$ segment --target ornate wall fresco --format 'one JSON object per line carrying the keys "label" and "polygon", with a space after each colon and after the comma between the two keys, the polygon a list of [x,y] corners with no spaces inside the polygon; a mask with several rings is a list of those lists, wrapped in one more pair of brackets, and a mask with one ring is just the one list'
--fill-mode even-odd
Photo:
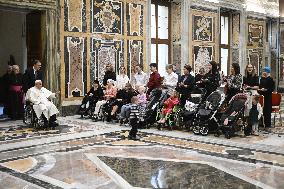
{"label": "ornate wall fresco", "polygon": [[86,18],[86,0],[77,0],[79,1],[73,0],[64,0],[64,29],[65,31],[76,32],[86,32],[87,27]]}
{"label": "ornate wall fresco", "polygon": [[61,10],[61,18],[60,30],[62,37],[60,41],[60,47],[64,52],[64,56],[61,56],[61,85],[65,86],[62,92],[62,96],[63,101],[67,101],[80,100],[90,88],[91,84],[94,79],[102,80],[105,70],[105,64],[112,64],[117,72],[118,74],[118,68],[122,65],[126,66],[129,76],[135,65],[139,64],[145,67],[146,56],[144,52],[146,51],[146,18],[147,10],[146,1],[142,0],[60,0],[62,5]]}
{"label": "ornate wall fresco", "polygon": [[264,26],[259,24],[257,24],[249,23],[248,26],[248,35],[247,46],[262,47],[263,47],[264,39]]}
{"label": "ornate wall fresco", "polygon": [[179,2],[175,2],[171,3],[171,22],[172,20],[171,27],[171,33],[172,43],[171,47],[172,53],[172,64],[175,65],[176,65],[177,73],[180,73],[181,71],[181,33],[182,29],[181,24],[182,19],[181,14],[181,3]]}
{"label": "ornate wall fresco", "polygon": [[260,69],[261,71],[262,66],[263,54],[263,50],[261,49],[248,49],[248,55],[247,53],[248,59],[248,63],[252,64],[256,69],[256,73],[259,73]]}
{"label": "ornate wall fresco", "polygon": [[123,2],[117,1],[94,0],[91,0],[92,4],[92,13],[91,17],[92,21],[91,27],[92,25],[92,32],[95,33],[99,33],[118,34],[122,34],[123,32]]}
{"label": "ornate wall fresco", "polygon": [[91,56],[90,73],[91,82],[95,79],[99,80],[101,83],[103,78],[106,64],[107,65],[112,65],[113,67],[116,71],[119,69],[120,65],[124,63],[123,47],[123,41],[121,40],[107,40],[92,38],[91,43]]}
{"label": "ornate wall fresco", "polygon": [[144,14],[143,16],[144,10],[144,6],[142,5],[131,3],[127,3],[126,11],[127,29],[127,35],[130,36],[143,36],[143,20]]}
{"label": "ornate wall fresco", "polygon": [[65,71],[65,96],[66,98],[71,97],[78,97],[83,96],[86,94],[87,86],[87,76],[86,55],[86,38],[78,37],[64,37],[64,44],[65,48],[64,49]]}
{"label": "ornate wall fresco", "polygon": [[143,41],[141,40],[128,40],[127,43],[127,70],[129,70],[128,75],[130,76],[134,73],[135,69],[135,66],[139,65],[143,67]]}
{"label": "ornate wall fresco", "polygon": [[209,62],[213,60],[214,49],[213,46],[194,46],[193,50],[194,62],[195,68],[195,72],[198,73],[200,68],[202,68],[202,66],[205,70],[207,74],[208,70],[208,66]]}
{"label": "ornate wall fresco", "polygon": [[202,66],[206,71],[208,63],[213,60],[218,62],[219,58],[219,47],[218,24],[219,26],[218,19],[218,15],[217,10],[206,9],[199,7],[191,7],[191,10],[189,20],[189,35],[190,43],[192,47],[189,51],[189,57],[191,57],[191,64],[193,67],[196,74]]}
{"label": "ornate wall fresco", "polygon": [[205,41],[212,42],[213,40],[213,22],[214,18],[209,16],[201,15],[193,15],[193,24],[192,22],[193,28],[192,27],[193,32],[193,36],[192,36],[194,41]]}
{"label": "ornate wall fresco", "polygon": [[257,70],[257,73],[260,74],[260,69],[264,66],[265,62],[263,61],[264,59],[265,40],[266,32],[266,22],[263,20],[259,19],[249,18],[248,21],[247,25],[248,23],[247,34],[248,34],[247,39],[247,53],[248,63],[249,63],[255,66]]}

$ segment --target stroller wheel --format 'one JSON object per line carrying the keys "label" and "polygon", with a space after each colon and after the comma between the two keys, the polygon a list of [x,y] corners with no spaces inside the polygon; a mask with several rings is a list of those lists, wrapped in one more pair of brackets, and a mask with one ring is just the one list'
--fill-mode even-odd
{"label": "stroller wheel", "polygon": [[225,137],[228,139],[232,138],[231,137],[230,132],[228,131],[225,132]]}
{"label": "stroller wheel", "polygon": [[199,130],[200,132],[199,126],[193,126],[193,130],[192,128],[193,133],[197,135],[200,134]]}
{"label": "stroller wheel", "polygon": [[219,130],[218,129],[214,135],[215,137],[219,137],[221,135],[221,131]]}
{"label": "stroller wheel", "polygon": [[209,128],[207,126],[203,126],[201,127],[200,127],[199,131],[201,135],[206,136],[207,136],[209,132]]}

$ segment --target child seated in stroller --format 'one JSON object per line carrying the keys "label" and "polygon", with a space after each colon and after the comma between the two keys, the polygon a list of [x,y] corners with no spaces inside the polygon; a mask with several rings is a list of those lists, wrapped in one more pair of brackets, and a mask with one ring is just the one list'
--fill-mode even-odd
{"label": "child seated in stroller", "polygon": [[95,108],[96,104],[99,100],[102,100],[104,95],[103,90],[99,84],[99,82],[98,80],[94,80],[92,87],[90,90],[83,99],[82,102],[82,103],[78,111],[78,112],[81,116],[81,117],[89,115],[91,116]]}
{"label": "child seated in stroller", "polygon": [[160,120],[157,122],[160,124],[164,124],[166,121],[166,116],[171,113],[174,107],[179,104],[179,100],[177,91],[173,90],[171,90],[169,91],[170,97],[164,102],[164,106],[160,114]]}
{"label": "child seated in stroller", "polygon": [[[147,97],[145,92],[145,88],[144,86],[140,86],[138,89],[139,94],[137,95],[138,101],[138,107],[140,114],[143,110],[144,108],[144,111],[147,103]],[[128,119],[130,115],[131,103],[127,103],[129,104],[126,104],[121,107],[120,116],[120,124],[127,123],[128,121]]]}

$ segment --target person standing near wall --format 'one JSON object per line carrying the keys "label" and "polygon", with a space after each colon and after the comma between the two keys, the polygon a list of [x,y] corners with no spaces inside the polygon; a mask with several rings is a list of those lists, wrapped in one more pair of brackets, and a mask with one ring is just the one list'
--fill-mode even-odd
{"label": "person standing near wall", "polygon": [[11,109],[9,97],[9,78],[12,73],[12,65],[8,65],[7,70],[7,72],[2,76],[1,81],[1,92],[2,100],[4,107],[3,113],[6,115],[11,115]]}
{"label": "person standing near wall", "polygon": [[158,74],[157,65],[156,63],[151,63],[150,65],[150,69],[152,73],[151,72],[149,80],[147,84],[148,89],[147,94],[149,95],[153,89],[157,89],[161,87],[161,77],[159,73]]}
{"label": "person standing near wall", "polygon": [[25,71],[25,73],[23,77],[23,89],[25,93],[32,87],[34,87],[35,81],[38,80],[43,80],[43,74],[41,70],[41,66],[42,66],[41,62],[38,60],[34,60],[33,63],[33,67],[29,68]]}
{"label": "person standing near wall", "polygon": [[272,92],[274,91],[275,85],[275,84],[272,77],[270,75],[271,70],[270,67],[264,67],[264,69],[262,71],[262,77],[261,77],[259,86],[258,93],[264,96],[264,103],[263,112],[265,128],[268,130],[271,128],[271,121],[272,103]]}

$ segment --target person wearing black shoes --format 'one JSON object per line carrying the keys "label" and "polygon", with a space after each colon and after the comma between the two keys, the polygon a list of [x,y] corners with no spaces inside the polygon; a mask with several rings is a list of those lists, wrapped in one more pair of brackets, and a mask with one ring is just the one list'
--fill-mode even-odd
{"label": "person wearing black shoes", "polygon": [[130,116],[129,121],[130,119],[130,126],[132,127],[129,133],[128,138],[130,140],[139,140],[139,137],[137,135],[139,123],[139,109],[138,107],[139,101],[137,96],[135,96],[131,98],[131,103]]}

